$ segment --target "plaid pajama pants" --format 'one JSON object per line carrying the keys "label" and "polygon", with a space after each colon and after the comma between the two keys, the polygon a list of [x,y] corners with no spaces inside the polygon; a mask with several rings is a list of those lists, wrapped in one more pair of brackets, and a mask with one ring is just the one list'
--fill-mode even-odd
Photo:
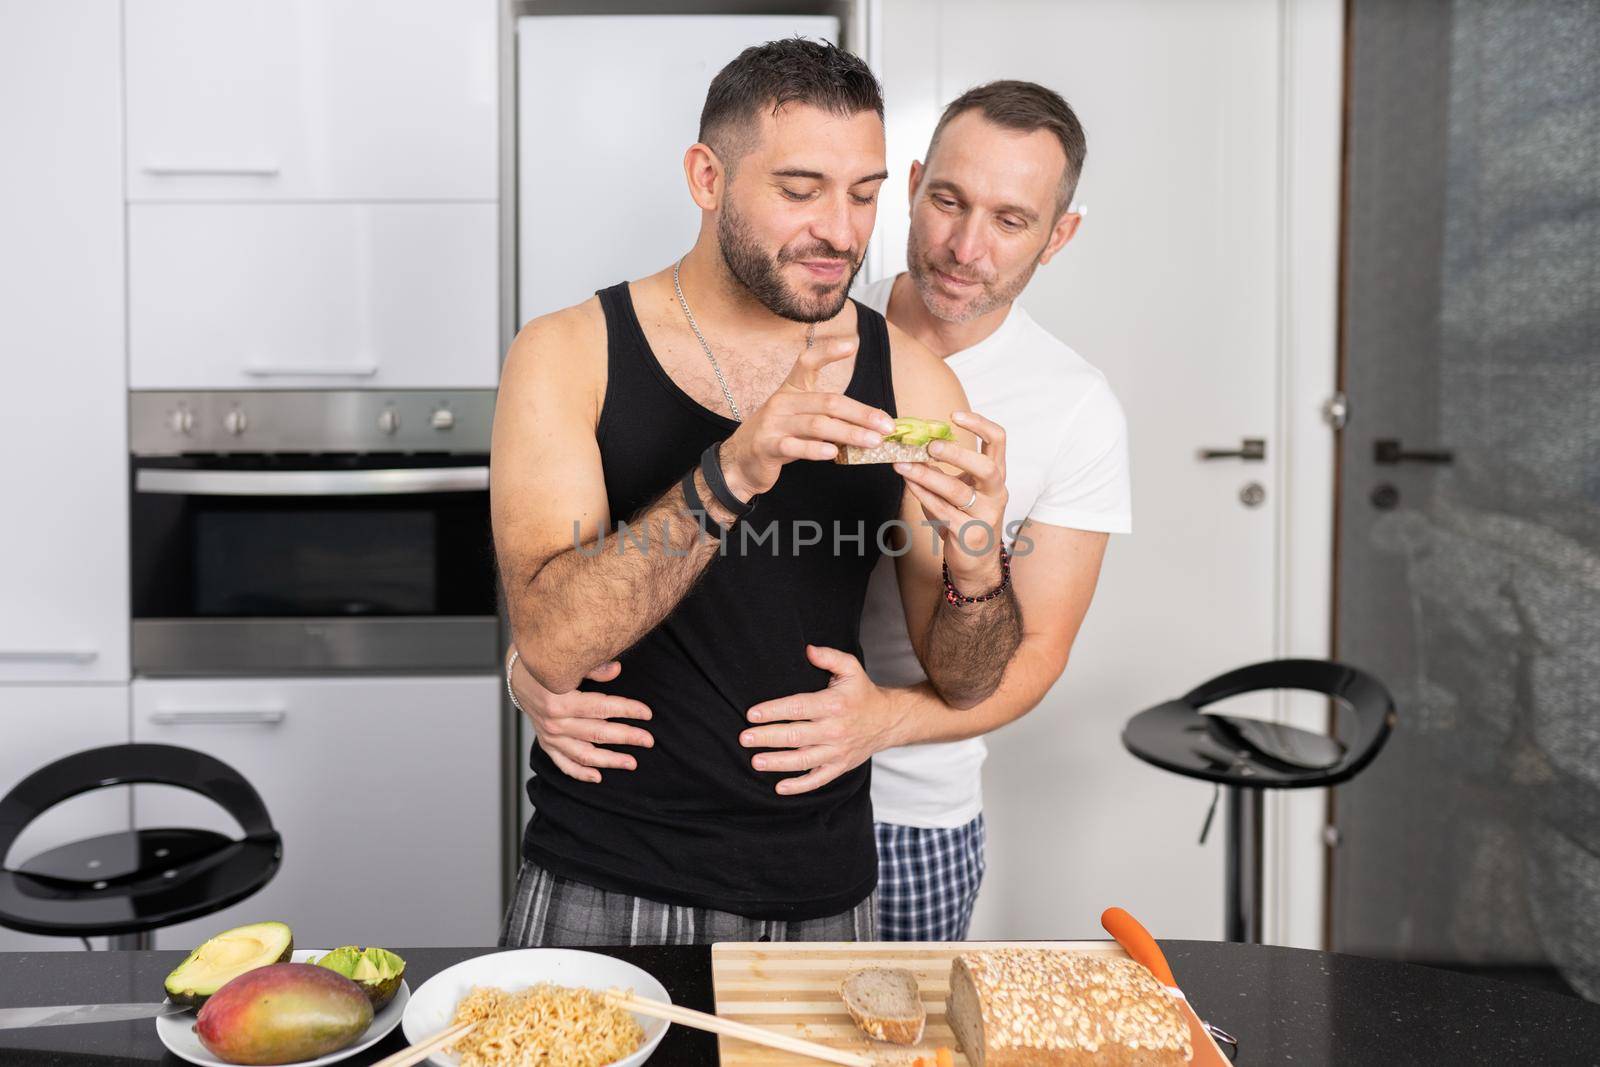
{"label": "plaid pajama pants", "polygon": [[850,910],[820,919],[791,921],[753,919],[712,909],[670,905],[622,893],[613,892],[554,875],[523,860],[512,901],[504,917],[498,943],[502,947],[584,947],[706,944],[722,941],[875,941],[875,896],[870,896]]}
{"label": "plaid pajama pants", "polygon": [[885,941],[955,941],[966,940],[976,898],[986,867],[985,853],[986,829],[982,814],[971,822],[955,829],[932,829],[875,823],[879,859],[878,910],[878,937]]}

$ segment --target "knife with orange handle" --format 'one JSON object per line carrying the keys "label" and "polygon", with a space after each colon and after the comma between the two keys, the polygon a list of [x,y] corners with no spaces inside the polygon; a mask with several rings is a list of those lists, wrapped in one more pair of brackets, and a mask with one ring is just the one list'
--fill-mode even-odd
{"label": "knife with orange handle", "polygon": [[[1187,999],[1177,984],[1170,966],[1155,939],[1143,925],[1127,911],[1119,907],[1111,907],[1104,911],[1101,918],[1102,925],[1135,961],[1146,967],[1170,994],[1187,1004]],[[1195,1019],[1212,1039],[1226,1045],[1236,1053],[1238,1042],[1232,1035],[1195,1015]]]}
{"label": "knife with orange handle", "polygon": [[1104,911],[1101,918],[1102,925],[1133,959],[1145,966],[1164,986],[1176,989],[1176,981],[1161,949],[1151,934],[1137,919],[1120,907],[1111,907]]}

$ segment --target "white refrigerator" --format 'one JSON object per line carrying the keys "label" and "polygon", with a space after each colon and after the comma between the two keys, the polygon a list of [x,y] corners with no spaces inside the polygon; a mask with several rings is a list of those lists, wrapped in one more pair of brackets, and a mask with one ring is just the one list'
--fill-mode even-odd
{"label": "white refrigerator", "polygon": [[706,91],[716,73],[747,46],[796,35],[838,43],[839,21],[829,16],[526,16],[517,23],[518,237],[518,323],[582,301],[602,287],[659,271],[690,248],[699,227],[699,211],[690,200],[682,168],[683,152],[695,142]]}

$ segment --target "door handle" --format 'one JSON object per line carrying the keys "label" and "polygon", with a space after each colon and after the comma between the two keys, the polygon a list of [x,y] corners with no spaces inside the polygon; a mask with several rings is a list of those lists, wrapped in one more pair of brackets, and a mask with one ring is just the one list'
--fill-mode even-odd
{"label": "door handle", "polygon": [[1397,439],[1379,439],[1374,441],[1374,462],[1381,465],[1396,465],[1403,462],[1414,462],[1436,464],[1453,464],[1453,452],[1448,450],[1424,450],[1404,451],[1402,442]]}
{"label": "door handle", "polygon": [[1264,461],[1266,457],[1266,440],[1258,438],[1246,438],[1241,441],[1241,447],[1236,450],[1212,449],[1200,449],[1199,458],[1203,460],[1210,460],[1228,458],[1236,458],[1246,461]]}

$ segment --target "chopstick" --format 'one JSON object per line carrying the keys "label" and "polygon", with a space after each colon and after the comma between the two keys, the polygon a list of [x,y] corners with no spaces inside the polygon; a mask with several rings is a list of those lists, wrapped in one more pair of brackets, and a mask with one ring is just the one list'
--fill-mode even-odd
{"label": "chopstick", "polygon": [[668,1021],[692,1028],[728,1036],[765,1046],[849,1067],[874,1067],[874,1061],[869,1058],[731,1020],[664,1002],[627,996],[616,992],[606,992],[608,1001],[635,1013]]}
{"label": "chopstick", "polygon": [[393,1054],[377,1062],[373,1067],[408,1067],[421,1061],[433,1053],[442,1049],[470,1033],[477,1026],[477,1022],[467,1022],[456,1025],[425,1040]]}

